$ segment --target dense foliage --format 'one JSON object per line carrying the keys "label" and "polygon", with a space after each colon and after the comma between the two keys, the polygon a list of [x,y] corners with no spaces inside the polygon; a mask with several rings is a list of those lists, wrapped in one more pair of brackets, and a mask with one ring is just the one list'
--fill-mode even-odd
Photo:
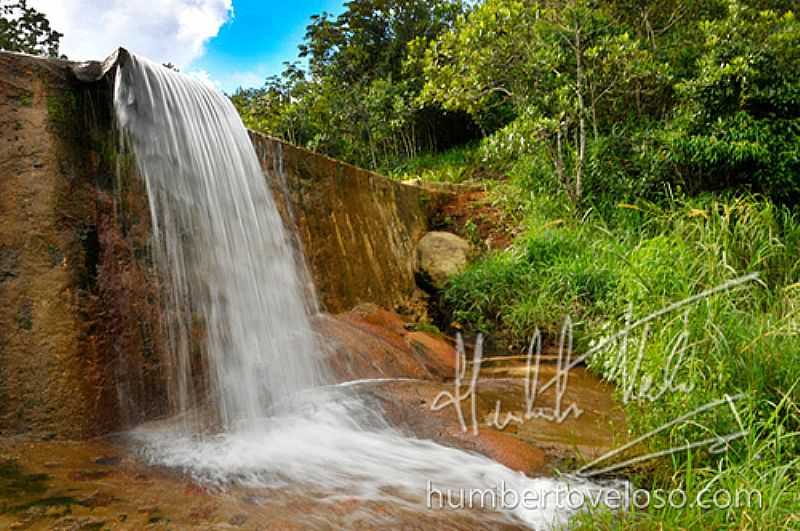
{"label": "dense foliage", "polygon": [[248,126],[348,161],[373,168],[386,165],[428,151],[450,146],[464,141],[477,134],[474,126],[464,113],[442,111],[437,105],[418,105],[417,98],[424,82],[421,70],[407,66],[408,44],[415,39],[433,39],[451,27],[464,8],[459,0],[359,0],[347,2],[345,11],[337,17],[324,13],[313,18],[300,51],[300,58],[308,62],[307,70],[300,68],[298,63],[288,63],[282,75],[271,77],[263,88],[238,91],[232,98]]}
{"label": "dense foliage", "polygon": [[694,190],[744,186],[770,194],[779,200],[796,201],[800,187],[800,38],[800,23],[793,12],[759,11],[732,2],[726,18],[702,23],[700,28],[705,40],[696,75],[678,84],[679,102],[675,120],[667,128],[665,142],[669,149],[669,170],[675,171],[675,177]]}
{"label": "dense foliage", "polygon": [[665,183],[693,192],[741,186],[789,200],[798,188],[800,84],[800,59],[796,42],[800,26],[794,14],[775,3],[773,10],[738,2],[591,2],[578,0],[554,3],[519,0],[486,0],[425,52],[424,65],[427,80],[421,98],[454,110],[465,110],[481,122],[508,122],[486,140],[487,155],[503,161],[539,151],[552,169],[550,178],[577,204],[588,190],[590,196],[638,197],[663,193]]}
{"label": "dense foliage", "polygon": [[0,0],[0,49],[37,55],[59,56],[59,45],[62,34],[52,29],[48,20],[43,14],[28,6],[26,0]]}
{"label": "dense foliage", "polygon": [[[702,448],[625,469],[636,485],[653,489],[684,489],[690,500],[725,487],[730,492],[760,491],[764,505],[706,509],[694,503],[683,509],[653,508],[606,520],[607,514],[586,515],[585,527],[650,529],[795,528],[800,508],[800,467],[800,363],[795,355],[800,349],[800,260],[800,217],[789,208],[757,196],[719,196],[710,194],[655,203],[642,200],[597,208],[577,216],[574,205],[565,198],[529,188],[527,165],[518,163],[510,171],[511,180],[491,189],[494,202],[519,218],[520,234],[507,250],[488,252],[448,284],[443,295],[455,321],[465,330],[486,332],[490,338],[504,338],[514,352],[521,352],[536,329],[542,330],[550,343],[556,342],[566,316],[572,319],[577,354],[586,352],[622,328],[630,311],[633,321],[749,273],[759,273],[758,280],[698,302],[630,333],[626,351],[615,341],[589,358],[590,369],[617,385],[619,399],[625,404],[631,435],[640,436],[716,399],[744,394],[734,413],[726,407],[707,412],[662,432],[646,442],[649,451],[661,451],[703,439],[735,432],[742,426],[748,435],[717,456]],[[661,386],[667,372],[689,391],[670,391],[655,399],[637,396],[638,389]],[[683,337],[685,347],[676,359],[675,348]]]}
{"label": "dense foliage", "polygon": [[[639,487],[684,490],[690,499],[719,488],[761,493],[762,506],[655,508],[620,515],[588,514],[579,522],[587,528],[688,529],[797,528],[800,511],[800,362],[800,295],[800,219],[795,208],[800,189],[800,33],[795,2],[779,0],[554,0],[486,0],[475,2],[353,0],[340,18],[321,16],[312,22],[302,51],[309,68],[294,64],[263,88],[233,96],[248,124],[310,147],[405,178],[459,182],[478,179],[488,192],[488,199],[510,226],[511,246],[484,254],[439,292],[444,315],[440,325],[491,335],[490,345],[522,349],[536,328],[554,342],[565,316],[573,318],[577,351],[585,352],[621,327],[630,311],[637,318],[751,272],[760,276],[744,288],[719,294],[631,334],[628,351],[613,343],[592,357],[589,368],[615,384],[627,411],[631,436],[639,436],[715,399],[743,394],[735,408],[720,408],[670,427],[645,443],[655,452],[743,429],[747,434],[718,454],[699,447],[624,469]],[[669,367],[686,389],[650,399],[632,396],[632,388],[661,381]],[[677,366],[673,354],[678,340],[686,345]],[[468,138],[472,141],[441,153],[442,148]],[[450,135],[471,125],[478,134]]]}
{"label": "dense foliage", "polygon": [[794,201],[800,186],[800,49],[797,45],[800,25],[788,2],[751,0],[593,1],[486,0],[481,2],[401,0],[353,0],[338,18],[323,14],[313,19],[299,54],[309,65],[289,64],[282,76],[271,78],[263,88],[239,91],[233,98],[249,126],[358,164],[389,170],[420,153],[440,150],[479,135],[483,138],[482,157],[499,165],[532,155],[541,161],[538,180],[561,190],[576,204],[603,199],[661,198],[670,193],[730,189],[765,193],[782,202]]}

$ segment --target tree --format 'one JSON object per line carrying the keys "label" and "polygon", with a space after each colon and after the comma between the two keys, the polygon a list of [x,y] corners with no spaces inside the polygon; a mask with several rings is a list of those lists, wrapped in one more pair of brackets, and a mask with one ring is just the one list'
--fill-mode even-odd
{"label": "tree", "polygon": [[316,77],[333,76],[345,83],[363,83],[380,78],[400,79],[408,43],[417,38],[432,39],[451,27],[457,16],[465,10],[460,0],[352,0],[347,2],[345,11],[335,19],[328,13],[312,17],[312,23],[308,26],[304,44],[300,46],[300,56],[309,60],[311,74]]}
{"label": "tree", "polygon": [[705,22],[700,26],[705,40],[695,76],[678,85],[679,102],[674,120],[665,135],[672,169],[690,191],[744,186],[782,200],[796,200],[800,195],[800,46],[800,22],[793,12],[756,8],[730,0],[725,18]]}
{"label": "tree", "polygon": [[348,151],[349,160],[375,168],[385,161],[414,156],[422,149],[434,149],[437,126],[443,121],[442,113],[430,108],[421,108],[414,104],[424,82],[421,71],[404,67],[408,54],[409,43],[416,39],[433,39],[451,27],[464,8],[460,0],[354,0],[346,3],[346,10],[335,19],[326,13],[313,19],[308,28],[305,42],[300,48],[300,56],[308,58],[311,76],[321,89],[330,90],[337,98],[321,98],[318,102],[329,100],[347,107],[334,107],[319,115],[339,124],[350,149],[338,151]]}
{"label": "tree", "polygon": [[60,38],[64,35],[50,28],[50,24],[45,15],[28,6],[26,0],[0,0],[0,49],[36,55],[46,55],[52,57],[59,57]]}
{"label": "tree", "polygon": [[467,16],[461,16],[454,29],[429,46],[424,56],[424,72],[427,79],[421,95],[423,101],[436,102],[448,109],[461,109],[470,113],[481,123],[491,123],[497,110],[513,109],[512,121],[504,130],[507,135],[529,145],[545,142],[557,178],[570,198],[577,204],[582,200],[587,159],[588,122],[595,138],[620,115],[629,112],[628,99],[634,88],[663,83],[668,76],[667,68],[655,61],[650,50],[594,2],[583,0],[568,0],[561,2],[537,2],[529,0],[487,0]]}
{"label": "tree", "polygon": [[356,164],[376,168],[389,162],[416,155],[421,151],[464,141],[473,131],[464,113],[446,113],[437,105],[417,105],[417,97],[424,83],[422,70],[407,66],[410,42],[416,39],[433,40],[454,25],[456,17],[465,10],[460,0],[351,0],[341,15],[335,17],[325,13],[313,17],[299,54],[310,65],[306,73],[293,63],[281,76],[270,78],[262,89],[239,92],[232,97],[249,126]]}
{"label": "tree", "polygon": [[247,127],[255,130],[267,132],[293,143],[304,144],[313,136],[308,130],[313,118],[304,119],[298,111],[309,85],[299,64],[286,62],[284,71],[279,75],[269,76],[263,88],[251,89],[239,89],[231,98]]}

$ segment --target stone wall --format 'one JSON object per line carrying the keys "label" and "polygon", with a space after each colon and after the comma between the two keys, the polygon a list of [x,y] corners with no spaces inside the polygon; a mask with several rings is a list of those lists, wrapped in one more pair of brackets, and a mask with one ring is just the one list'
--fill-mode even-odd
{"label": "stone wall", "polygon": [[34,437],[84,437],[112,430],[165,410],[161,379],[158,298],[155,279],[146,261],[149,221],[146,197],[137,181],[116,187],[116,171],[127,164],[115,151],[116,139],[111,130],[110,87],[106,81],[83,85],[73,76],[71,63],[0,52],[0,435],[25,434]]}
{"label": "stone wall", "polygon": [[257,133],[251,133],[254,145],[288,225],[295,227],[322,307],[331,314],[346,311],[363,302],[369,302],[402,312],[413,312],[413,302],[416,286],[414,276],[416,244],[426,231],[429,212],[441,198],[441,194],[402,184],[365,170]]}
{"label": "stone wall", "polygon": [[[80,438],[121,429],[168,413],[166,353],[157,277],[150,256],[150,219],[146,193],[129,154],[119,152],[118,137],[113,127],[111,81],[116,58],[78,70],[79,80],[73,63],[0,52],[0,436],[22,434],[32,437]],[[427,216],[439,194],[398,183],[359,168],[253,133],[253,141],[282,213],[305,255],[297,261],[307,265],[322,307],[332,313],[346,311],[365,301],[411,313],[416,288],[414,278],[415,246],[426,230]]]}

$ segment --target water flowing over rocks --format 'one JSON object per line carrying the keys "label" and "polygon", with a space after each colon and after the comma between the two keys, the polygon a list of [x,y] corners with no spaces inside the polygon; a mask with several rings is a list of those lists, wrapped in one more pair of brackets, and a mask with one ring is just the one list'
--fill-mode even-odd
{"label": "water flowing over rocks", "polygon": [[[115,430],[164,415],[167,407],[164,359],[167,340],[163,332],[159,290],[150,248],[151,222],[147,194],[129,156],[117,151],[111,106],[113,74],[123,50],[102,63],[74,63],[0,52],[0,202],[0,299],[7,302],[0,310],[0,434],[25,434],[37,437],[79,437]],[[446,194],[403,185],[369,172],[261,135],[250,134],[283,219],[293,234],[301,266],[307,266],[321,305],[328,312],[343,312],[365,301],[412,314],[419,306],[414,275],[416,242],[425,233],[428,215]]]}
{"label": "water flowing over rocks", "polygon": [[[463,429],[453,408],[431,409],[440,393],[451,390],[458,365],[452,338],[418,331],[408,319],[421,307],[414,274],[421,273],[437,287],[466,265],[471,246],[451,233],[427,233],[429,218],[450,192],[406,185],[245,130],[227,98],[121,50],[105,63],[76,64],[0,52],[0,296],[6,304],[0,305],[0,417],[1,478],[37,483],[24,497],[6,496],[0,483],[0,526],[137,526],[173,520],[186,527],[204,523],[243,526],[284,523],[287,529],[357,523],[367,527],[419,521],[426,479],[457,487],[491,488],[500,480],[515,488],[555,489],[565,483],[545,476],[563,458],[595,455],[611,446],[614,435],[600,426],[625,425],[606,388],[581,371],[567,398],[598,415],[557,425],[541,420],[499,431],[485,422],[498,405],[519,414],[525,403],[524,362],[489,367],[475,393],[477,435]],[[432,526],[544,527],[566,522],[570,511],[514,508],[499,514],[460,512],[423,515]],[[78,439],[134,428],[120,441],[22,444],[6,436],[23,435],[28,439]],[[574,485],[588,492],[606,488],[580,479]],[[199,502],[187,513],[183,500],[196,495]],[[140,482],[141,493],[125,492],[129,481]],[[41,470],[59,470],[47,486]],[[185,423],[189,417],[203,417],[207,423]],[[213,152],[202,149],[217,134]],[[553,389],[541,402],[556,403]]]}

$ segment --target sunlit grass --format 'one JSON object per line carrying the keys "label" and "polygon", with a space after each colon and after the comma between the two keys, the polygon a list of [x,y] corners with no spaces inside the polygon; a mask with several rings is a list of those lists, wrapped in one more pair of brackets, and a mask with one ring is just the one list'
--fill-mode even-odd
{"label": "sunlit grass", "polygon": [[479,154],[476,145],[468,144],[468,145],[456,147],[441,153],[430,153],[406,160],[399,164],[384,169],[385,173],[397,180],[404,180],[417,179],[427,182],[439,182],[460,183],[470,179],[472,175],[471,171],[479,161]]}
{"label": "sunlit grass", "polygon": [[600,205],[576,216],[561,201],[539,193],[521,200],[515,191],[498,189],[498,202],[506,192],[510,207],[522,211],[524,232],[507,251],[489,253],[448,284],[443,296],[456,321],[468,331],[504,335],[521,347],[537,326],[555,336],[566,314],[575,320],[578,350],[620,328],[627,310],[640,318],[667,305],[749,273],[759,273],[759,281],[693,304],[687,311],[663,317],[645,335],[642,329],[631,334],[632,347],[620,361],[619,348],[609,348],[590,359],[590,368],[621,387],[625,384],[620,366],[633,373],[642,343],[639,378],[660,382],[677,335],[688,334],[686,353],[676,376],[692,390],[666,393],[655,401],[632,398],[626,405],[631,435],[644,434],[693,409],[725,395],[745,394],[734,412],[724,407],[672,428],[647,441],[652,452],[677,447],[702,438],[737,432],[741,420],[749,434],[719,455],[703,449],[679,452],[648,464],[648,468],[622,471],[644,488],[683,489],[690,500],[706,490],[759,491],[762,507],[704,508],[692,503],[686,507],[638,510],[622,515],[585,514],[578,523],[586,529],[794,529],[800,527],[800,480],[797,473],[800,462],[800,338],[800,266],[800,220],[788,210],[758,196],[732,197],[708,196],[658,204],[647,203]]}
{"label": "sunlit grass", "polygon": [[[643,489],[683,490],[690,501],[709,492],[759,492],[761,505],[718,508],[689,503],[680,508],[651,506],[621,514],[597,512],[582,515],[574,524],[584,529],[795,529],[800,527],[800,325],[800,220],[793,212],[762,197],[709,195],[678,200],[669,194],[659,203],[645,201],[599,202],[577,210],[540,175],[543,161],[533,158],[509,163],[507,179],[484,182],[494,205],[519,225],[517,238],[508,250],[488,252],[448,284],[441,296],[452,317],[466,332],[488,334],[515,348],[522,348],[536,328],[555,339],[566,315],[573,321],[578,351],[621,328],[627,311],[639,318],[685,298],[750,273],[758,273],[758,281],[696,303],[683,312],[662,317],[646,334],[639,329],[628,340],[637,346],[621,357],[619,348],[607,348],[588,361],[592,371],[618,385],[619,400],[623,400],[625,379],[638,366],[638,380],[661,381],[677,336],[687,334],[687,347],[675,377],[691,391],[666,393],[655,401],[632,398],[625,404],[631,437],[642,435],[702,405],[727,395],[743,394],[734,411],[723,406],[648,439],[647,448],[653,452],[679,447],[695,440],[732,433],[746,426],[747,437],[733,442],[725,453],[713,454],[706,449],[685,450],[621,472]],[[468,175],[481,150],[469,147],[407,162],[394,176],[434,181],[460,182]]]}

